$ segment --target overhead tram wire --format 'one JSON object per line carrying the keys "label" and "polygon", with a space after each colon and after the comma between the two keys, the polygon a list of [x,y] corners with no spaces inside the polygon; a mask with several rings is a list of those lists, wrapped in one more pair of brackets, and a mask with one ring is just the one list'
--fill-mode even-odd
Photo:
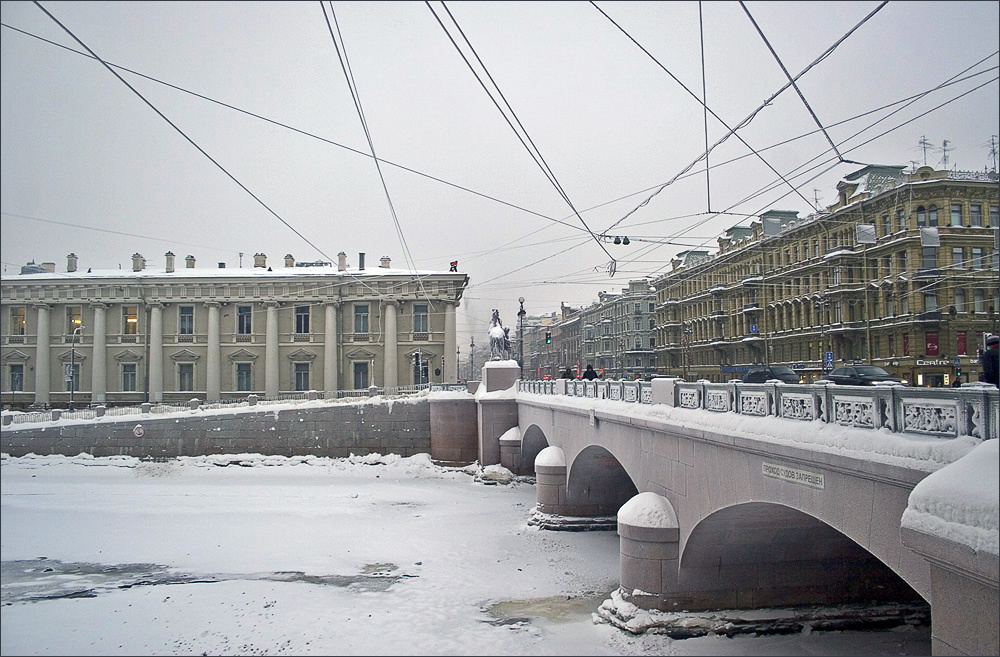
{"label": "overhead tram wire", "polygon": [[[616,260],[607,250],[582,217],[557,179],[528,133],[479,56],[450,11],[442,0],[441,5],[461,35],[466,45],[473,54],[503,102],[511,116],[517,123],[524,135],[523,139],[512,123],[469,60],[462,51],[431,5],[429,1],[425,0],[426,4],[443,30],[471,71],[527,151],[549,180],[593,239],[609,257],[609,274],[613,277],[616,266]],[[531,144],[532,148],[527,147],[526,138]]]}
{"label": "overhead tram wire", "polygon": [[[704,157],[708,156],[710,152],[720,145],[730,137],[735,135],[736,131],[748,124],[762,110],[766,107],[779,95],[790,86],[790,82],[782,87],[738,124],[734,128],[730,128],[716,116],[712,114],[729,130],[707,152],[700,156],[670,180],[664,184],[638,206],[610,226],[605,232],[612,229],[623,221],[629,216],[646,205],[665,188],[673,183],[682,175],[688,171]],[[798,79],[831,54],[838,46],[872,17],[887,4],[887,0],[882,3],[805,68],[794,79]],[[591,0],[593,6],[666,72],[673,77],[672,73],[661,64],[627,32]],[[687,90],[678,79],[677,83]],[[809,204],[808,199],[802,198]],[[698,98],[691,94],[696,100]]]}
{"label": "overhead tram wire", "polygon": [[767,38],[747,8],[743,0],[739,0],[739,4],[744,11],[768,49],[798,95],[803,104],[823,134],[840,161],[841,162],[848,163],[843,157],[837,148],[829,134],[809,104],[801,90],[783,63]]}
{"label": "overhead tram wire", "polygon": [[[360,120],[379,176],[405,259],[411,270],[415,271],[415,267],[392,201],[375,149],[364,113],[359,93],[355,83],[341,32],[336,17],[331,0],[330,5],[330,13],[336,26],[336,37],[330,22],[330,18],[327,14],[325,4],[320,0],[320,5],[334,46],[342,69],[344,73],[354,104]],[[341,38],[338,45],[337,37]]]}
{"label": "overhead tram wire", "polygon": [[[371,157],[370,153],[364,152],[304,130],[190,90],[111,62],[104,62],[110,66],[153,82],[263,121],[365,157]],[[535,216],[578,230],[583,230],[578,226],[534,211],[434,176],[379,157],[379,162],[454,188]],[[97,57],[1,22],[1,26],[81,56],[99,61]]]}
{"label": "overhead tram wire", "polygon": [[38,0],[33,0],[33,3],[96,59],[110,72],[185,139],[272,215],[299,237],[327,259],[332,260],[328,255],[273,210],[209,154],[138,91],[64,25],[42,6]]}

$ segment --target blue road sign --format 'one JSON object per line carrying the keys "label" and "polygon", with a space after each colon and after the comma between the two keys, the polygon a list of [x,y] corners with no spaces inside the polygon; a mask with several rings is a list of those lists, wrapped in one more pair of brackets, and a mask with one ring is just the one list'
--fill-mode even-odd
{"label": "blue road sign", "polygon": [[756,324],[752,324],[751,327],[751,333],[757,333],[758,331],[758,325]]}
{"label": "blue road sign", "polygon": [[827,351],[829,352],[825,352],[824,365],[828,368],[832,368],[834,363],[833,352]]}

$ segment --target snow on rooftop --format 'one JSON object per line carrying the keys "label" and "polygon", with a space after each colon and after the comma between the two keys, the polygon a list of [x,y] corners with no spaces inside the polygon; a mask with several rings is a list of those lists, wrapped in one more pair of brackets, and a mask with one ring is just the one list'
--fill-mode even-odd
{"label": "snow on rooftop", "polygon": [[3,274],[2,279],[6,282],[24,282],[132,278],[137,279],[163,278],[167,279],[190,278],[257,278],[312,277],[405,276],[426,276],[449,273],[442,271],[420,270],[409,270],[394,268],[373,267],[361,270],[352,268],[341,271],[332,266],[282,267],[271,269],[258,267],[248,268],[179,267],[172,272],[167,272],[165,268],[148,267],[138,271],[130,269],[95,269],[88,271],[12,274]]}

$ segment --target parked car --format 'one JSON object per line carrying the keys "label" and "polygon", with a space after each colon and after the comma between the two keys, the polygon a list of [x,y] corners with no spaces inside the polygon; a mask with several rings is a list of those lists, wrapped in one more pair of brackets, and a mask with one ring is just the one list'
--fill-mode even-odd
{"label": "parked car", "polygon": [[763,383],[769,380],[778,380],[784,383],[794,384],[803,383],[802,377],[791,368],[787,366],[762,366],[751,368],[743,377],[743,382],[752,383]]}
{"label": "parked car", "polygon": [[890,374],[881,367],[868,365],[851,365],[836,368],[822,378],[842,385],[868,385],[905,384],[904,380]]}

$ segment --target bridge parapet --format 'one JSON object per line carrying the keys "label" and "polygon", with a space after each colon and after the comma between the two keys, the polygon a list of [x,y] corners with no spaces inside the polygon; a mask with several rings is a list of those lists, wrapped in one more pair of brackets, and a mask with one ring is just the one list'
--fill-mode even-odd
{"label": "bridge parapet", "polygon": [[690,382],[671,377],[650,381],[605,381],[597,380],[517,381],[517,391],[522,392],[649,404],[662,403],[686,409],[811,421],[816,420],[843,426],[875,430],[886,429],[898,433],[914,433],[944,438],[968,435],[982,439],[1000,439],[1000,392],[993,386],[973,383],[957,388],[931,388],[900,386],[849,386],[825,384],[806,385]]}

